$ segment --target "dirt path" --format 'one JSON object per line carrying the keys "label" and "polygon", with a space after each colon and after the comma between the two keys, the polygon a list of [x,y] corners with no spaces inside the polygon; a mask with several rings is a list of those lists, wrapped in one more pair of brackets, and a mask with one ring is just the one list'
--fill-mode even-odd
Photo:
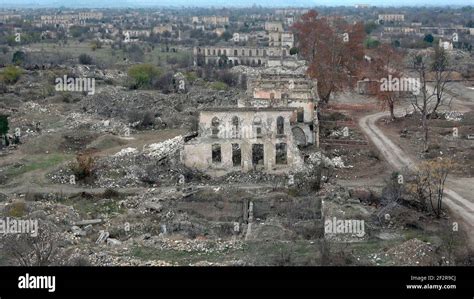
{"label": "dirt path", "polygon": [[[387,137],[376,125],[377,120],[385,116],[390,115],[386,112],[380,112],[363,117],[359,121],[359,126],[373,143],[380,151],[391,166],[395,169],[400,170],[406,167],[410,169],[415,169],[417,163],[398,146]],[[458,180],[449,179],[447,183],[447,188],[445,188],[445,194],[444,201],[449,208],[469,226],[469,232],[474,228],[474,197],[471,191],[474,184],[474,178],[462,178],[463,184],[454,183]],[[471,241],[474,239],[474,235],[470,233]]]}

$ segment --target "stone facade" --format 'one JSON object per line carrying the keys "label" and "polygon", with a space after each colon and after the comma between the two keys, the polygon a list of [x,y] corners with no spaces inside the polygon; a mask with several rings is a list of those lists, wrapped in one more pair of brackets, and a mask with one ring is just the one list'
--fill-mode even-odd
{"label": "stone facade", "polygon": [[92,19],[97,20],[101,20],[103,17],[103,13],[101,12],[82,12],[80,13],[79,14],[79,19],[82,20],[88,20]]}
{"label": "stone facade", "polygon": [[271,31],[276,32],[280,32],[284,31],[282,22],[273,22],[267,21],[264,26],[265,30],[270,32]]}
{"label": "stone facade", "polygon": [[276,60],[280,61],[289,57],[289,49],[278,47],[254,47],[224,46],[220,47],[212,46],[207,47],[195,47],[193,51],[195,62],[198,65],[208,64],[217,65],[224,63],[226,63],[232,66],[237,65],[265,66],[269,65],[269,61]]}
{"label": "stone facade", "polygon": [[206,25],[221,26],[230,24],[229,23],[229,17],[225,16],[203,16],[201,17],[195,16],[191,18],[191,22],[196,24],[201,23],[205,24]]}
{"label": "stone facade", "polygon": [[199,137],[185,144],[181,157],[182,162],[188,167],[204,171],[211,175],[221,175],[234,171],[240,171],[261,170],[273,173],[284,173],[302,165],[302,160],[293,139],[292,126],[296,121],[296,109],[288,108],[221,107],[219,108],[211,108],[201,111],[199,121]]}
{"label": "stone facade", "polygon": [[164,25],[156,26],[153,28],[153,33],[156,34],[162,34],[166,32],[173,32],[173,29],[171,25],[167,24]]}
{"label": "stone facade", "polygon": [[403,22],[404,20],[404,15],[402,14],[380,14],[378,15],[378,19],[379,21],[390,22]]}
{"label": "stone facade", "polygon": [[241,99],[238,103],[238,107],[282,107],[295,108],[297,112],[296,122],[298,126],[294,128],[295,133],[298,137],[295,142],[299,145],[304,145],[318,143],[317,124],[318,124],[315,109],[317,105],[317,96],[316,83],[302,75],[267,74],[263,73],[256,78],[249,79],[247,89],[249,99]]}
{"label": "stone facade", "polygon": [[294,45],[294,34],[291,32],[269,32],[269,46],[272,47],[283,47],[292,48]]}

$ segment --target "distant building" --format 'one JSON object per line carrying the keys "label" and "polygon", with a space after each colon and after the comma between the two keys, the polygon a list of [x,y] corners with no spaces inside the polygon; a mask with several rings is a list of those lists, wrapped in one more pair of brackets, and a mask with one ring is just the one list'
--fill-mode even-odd
{"label": "distant building", "polygon": [[279,31],[275,32],[269,32],[269,46],[272,47],[285,47],[292,48],[294,45],[294,34],[291,32],[282,32]]}
{"label": "distant building", "polygon": [[378,15],[378,19],[379,21],[390,22],[403,22],[404,20],[404,15],[402,14],[380,14]]}
{"label": "distant building", "polygon": [[127,36],[131,38],[144,37],[149,37],[150,35],[150,31],[148,30],[124,30],[123,33],[123,35],[127,37]]}
{"label": "distant building", "polygon": [[17,19],[17,20],[21,19],[21,15],[13,14],[0,14],[0,22],[6,22],[8,21]]}
{"label": "distant building", "polygon": [[402,34],[404,35],[415,34],[420,33],[420,28],[406,27],[397,27],[385,26],[383,29],[385,34],[386,33]]}
{"label": "distant building", "polygon": [[228,25],[229,23],[229,17],[225,16],[207,16],[199,17],[195,16],[191,18],[192,23],[193,23],[199,24],[197,23],[202,23],[206,25],[221,26]]}
{"label": "distant building", "polygon": [[290,17],[286,17],[285,20],[285,24],[290,27],[294,24],[295,20],[296,19],[292,16]]}
{"label": "distant building", "polygon": [[217,28],[212,31],[219,37],[223,35],[226,30],[225,28]]}
{"label": "distant building", "polygon": [[194,47],[194,54],[195,64],[200,65],[217,65],[226,64],[230,66],[242,65],[255,66],[268,66],[271,62],[274,64],[290,57],[288,49],[279,47],[244,47],[236,46],[230,47],[220,46],[222,47],[214,46],[209,46],[205,47]]}
{"label": "distant building", "polygon": [[79,20],[90,20],[88,19],[101,20],[103,17],[103,13],[101,12],[80,12],[78,16]]}
{"label": "distant building", "polygon": [[444,41],[441,39],[439,39],[439,47],[444,49],[445,50],[449,51],[453,50],[453,46],[452,42],[448,41]]}
{"label": "distant building", "polygon": [[172,26],[170,25],[161,25],[153,28],[153,33],[156,34],[163,34],[165,32],[170,32],[170,34],[173,30]]}
{"label": "distant building", "polygon": [[264,27],[266,31],[282,32],[284,31],[282,22],[272,22],[268,21],[266,22],[265,23],[265,27]]}

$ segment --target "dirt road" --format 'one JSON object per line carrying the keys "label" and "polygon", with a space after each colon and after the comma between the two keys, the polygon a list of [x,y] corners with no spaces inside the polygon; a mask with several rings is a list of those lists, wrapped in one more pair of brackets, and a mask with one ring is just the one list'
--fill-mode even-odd
{"label": "dirt road", "polygon": [[[383,155],[389,164],[396,170],[400,170],[406,167],[410,169],[415,169],[417,164],[412,158],[386,136],[376,125],[377,120],[390,114],[386,112],[380,112],[363,117],[359,121],[359,126]],[[474,226],[474,195],[470,191],[474,183],[474,178],[461,178],[466,183],[461,185],[456,183],[454,179],[448,179],[447,186],[445,193],[444,201],[449,208],[468,226],[468,229],[471,233]],[[471,240],[474,239],[473,233],[470,234]],[[455,192],[459,189],[459,192]]]}

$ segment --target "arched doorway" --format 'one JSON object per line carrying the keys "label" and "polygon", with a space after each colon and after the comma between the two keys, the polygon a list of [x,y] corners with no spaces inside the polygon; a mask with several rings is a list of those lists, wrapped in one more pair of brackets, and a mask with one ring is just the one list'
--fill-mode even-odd
{"label": "arched doorway", "polygon": [[301,128],[297,127],[293,127],[292,130],[293,138],[296,145],[301,146],[299,145],[303,146],[307,145],[307,141],[306,136],[304,132]]}

